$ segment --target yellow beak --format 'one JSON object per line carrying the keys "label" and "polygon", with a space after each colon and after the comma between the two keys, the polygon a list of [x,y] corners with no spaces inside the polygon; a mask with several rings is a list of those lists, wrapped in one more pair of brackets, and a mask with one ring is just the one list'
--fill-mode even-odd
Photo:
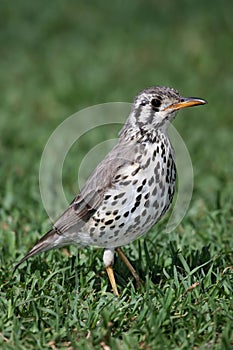
{"label": "yellow beak", "polygon": [[170,109],[174,110],[178,110],[184,108],[193,106],[198,105],[206,104],[208,102],[203,99],[191,97],[187,97],[189,98],[181,98],[180,101],[177,102],[170,105],[163,110],[170,110]]}

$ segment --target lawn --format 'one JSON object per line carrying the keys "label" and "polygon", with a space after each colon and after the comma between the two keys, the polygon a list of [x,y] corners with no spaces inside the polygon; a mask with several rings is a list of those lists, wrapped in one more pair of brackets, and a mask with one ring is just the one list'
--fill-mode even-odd
{"label": "lawn", "polygon": [[[232,134],[233,126],[232,103],[233,81],[233,31],[232,18],[233,4],[231,0],[184,1],[117,1],[113,3],[101,0],[97,3],[71,0],[67,3],[61,0],[33,2],[22,0],[15,2],[2,1],[0,5],[0,85],[1,93],[0,114],[0,174],[1,178],[0,187],[1,204],[0,209],[0,349],[102,349],[107,350],[144,349],[148,350],[179,349],[233,349],[233,189]],[[139,290],[120,259],[116,257],[114,268],[120,292],[119,299],[112,294],[102,260],[103,249],[72,246],[42,254],[26,262],[13,274],[14,265],[50,227],[51,223],[44,208],[40,193],[39,172],[41,157],[45,146],[53,131],[71,115],[84,108],[107,102],[132,102],[133,97],[142,89],[155,84],[175,87],[185,96],[197,96],[207,100],[209,105],[181,111],[173,124],[184,141],[191,157],[194,174],[194,189],[189,209],[181,223],[169,234],[165,232],[169,214],[146,235],[123,249],[144,282]],[[72,200],[78,190],[77,174],[81,163],[88,152],[101,142],[117,137],[118,125],[124,118],[119,116],[114,127],[109,125],[89,131],[73,145],[64,163],[62,176],[64,189],[68,201]],[[64,134],[64,145],[70,138]]]}

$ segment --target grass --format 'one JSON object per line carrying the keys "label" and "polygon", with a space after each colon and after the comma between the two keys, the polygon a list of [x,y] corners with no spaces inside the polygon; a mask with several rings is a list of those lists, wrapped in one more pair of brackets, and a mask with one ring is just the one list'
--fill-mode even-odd
{"label": "grass", "polygon": [[[1,216],[0,235],[0,349],[134,349],[233,349],[233,307],[232,184],[232,101],[233,75],[231,59],[233,53],[232,30],[232,1],[160,2],[120,1],[112,3],[102,0],[96,5],[90,3],[71,1],[67,3],[60,1],[34,3],[21,0],[15,4],[2,0],[0,15],[1,28],[0,83],[1,87],[0,150],[1,159],[0,176]],[[118,299],[112,295],[103,266],[101,249],[69,247],[58,251],[53,251],[31,259],[12,276],[13,265],[50,226],[39,192],[38,175],[41,155],[48,138],[56,127],[72,113],[94,104],[113,101],[131,101],[134,95],[144,87],[158,84],[172,86],[185,95],[196,95],[209,100],[207,106],[180,113],[174,124],[184,140],[192,158],[195,176],[194,191],[189,210],[181,224],[169,235],[165,233],[166,219],[150,231],[147,236],[123,248],[145,283],[136,291],[134,283],[120,260],[116,257],[115,270],[121,295]],[[67,197],[71,200],[77,189],[76,177],[78,165],[92,145],[108,138],[112,130],[108,128],[90,134],[74,147],[65,164],[63,178]]]}

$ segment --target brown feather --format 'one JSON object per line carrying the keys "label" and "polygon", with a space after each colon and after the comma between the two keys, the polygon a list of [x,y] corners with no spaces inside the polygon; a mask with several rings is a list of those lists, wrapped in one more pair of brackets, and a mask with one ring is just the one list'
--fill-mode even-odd
{"label": "brown feather", "polygon": [[16,265],[14,268],[14,271],[25,261],[29,258],[45,251],[56,247],[55,246],[51,247],[50,248],[51,243],[57,238],[55,237],[59,235],[58,230],[52,229],[46,233],[33,247]]}
{"label": "brown feather", "polygon": [[114,186],[114,179],[121,168],[130,164],[134,161],[136,151],[132,144],[124,143],[122,144],[119,142],[102,161],[97,167],[87,181],[81,192],[78,195],[72,202],[69,207],[60,217],[55,223],[54,227],[63,233],[64,232],[73,226],[77,226],[74,228],[79,231],[82,227],[98,208],[102,202],[106,191]]}

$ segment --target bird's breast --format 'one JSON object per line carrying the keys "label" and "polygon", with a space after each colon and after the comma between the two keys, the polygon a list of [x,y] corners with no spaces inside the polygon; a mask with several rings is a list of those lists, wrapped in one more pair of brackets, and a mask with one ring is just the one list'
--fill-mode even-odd
{"label": "bird's breast", "polygon": [[89,231],[94,245],[111,248],[127,244],[143,234],[151,228],[165,213],[171,204],[174,192],[175,180],[175,167],[172,150],[167,144],[161,143],[153,143],[143,144],[138,147],[138,152],[135,153],[134,161],[120,169],[113,180],[113,185],[106,192],[99,208],[89,221],[86,227]]}

